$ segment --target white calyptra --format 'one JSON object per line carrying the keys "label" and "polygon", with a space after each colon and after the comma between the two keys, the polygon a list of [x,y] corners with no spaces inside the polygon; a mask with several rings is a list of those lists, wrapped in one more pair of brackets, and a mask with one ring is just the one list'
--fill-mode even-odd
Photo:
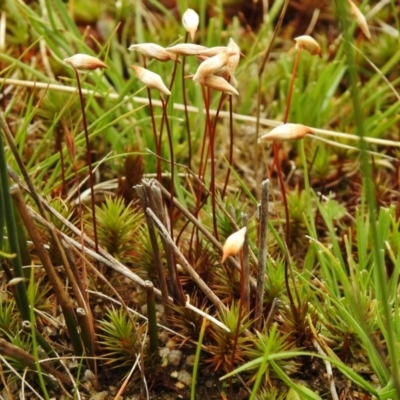
{"label": "white calyptra", "polygon": [[296,41],[296,49],[300,50],[303,49],[307,51],[311,54],[314,55],[319,55],[321,58],[321,48],[317,41],[313,38],[307,35],[303,35],[298,37],[297,36],[294,40]]}
{"label": "white calyptra", "polygon": [[172,95],[170,91],[164,83],[161,77],[157,74],[149,70],[139,66],[131,66],[135,71],[138,78],[144,85],[151,89],[156,89],[167,96]]}
{"label": "white calyptra", "polygon": [[174,54],[175,56],[180,55],[188,56],[191,55],[196,55],[208,48],[207,47],[200,45],[188,43],[181,43],[183,44],[179,44],[169,47],[168,46],[165,50],[170,53]]}
{"label": "white calyptra", "polygon": [[216,46],[214,47],[206,48],[198,53],[199,56],[212,57],[216,55],[226,51],[228,49],[227,46]]}
{"label": "white calyptra", "polygon": [[225,262],[228,257],[236,255],[241,249],[242,248],[244,243],[247,230],[247,229],[248,228],[244,227],[229,236],[226,240],[224,245],[223,246],[223,251],[221,263]]}
{"label": "white calyptra", "polygon": [[301,124],[287,123],[278,126],[273,129],[269,132],[261,136],[258,140],[258,142],[267,141],[280,141],[301,139],[305,137],[307,133],[312,134],[314,133],[311,128]]}
{"label": "white calyptra", "polygon": [[77,70],[94,70],[100,68],[108,68],[108,66],[103,62],[97,58],[95,57],[84,54],[76,54],[72,56],[63,60],[65,63],[69,65],[73,68]]}
{"label": "white calyptra", "polygon": [[227,50],[206,60],[201,63],[192,79],[197,83],[201,84],[205,76],[211,75],[215,74],[218,70],[227,65],[230,56],[234,54],[233,52]]}
{"label": "white calyptra", "polygon": [[198,28],[199,22],[199,16],[195,11],[191,9],[187,9],[183,15],[182,18],[182,23],[186,31],[190,34],[192,42],[194,40],[195,34]]}
{"label": "white calyptra", "polygon": [[167,52],[165,48],[157,44],[153,43],[144,43],[140,44],[134,44],[129,47],[128,50],[135,51],[139,52],[141,54],[145,57],[151,59],[153,58],[163,62],[168,61],[174,59],[169,52]]}
{"label": "white calyptra", "polygon": [[203,78],[202,84],[213,89],[226,93],[230,95],[239,95],[238,91],[229,83],[223,78],[219,76],[212,75],[208,75]]}
{"label": "white calyptra", "polygon": [[356,5],[350,0],[348,0],[351,10],[351,12],[355,18],[357,23],[364,34],[368,39],[371,39],[371,34],[365,17]]}

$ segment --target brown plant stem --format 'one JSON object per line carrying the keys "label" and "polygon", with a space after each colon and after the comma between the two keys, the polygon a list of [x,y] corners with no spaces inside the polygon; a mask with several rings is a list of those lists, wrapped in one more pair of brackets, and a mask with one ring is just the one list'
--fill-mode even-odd
{"label": "brown plant stem", "polygon": [[[254,143],[255,149],[255,153],[257,156],[258,142],[259,131],[260,123],[261,103],[262,85],[262,80],[266,65],[270,57],[274,43],[283,22],[284,17],[290,0],[285,0],[277,23],[275,26],[273,34],[271,40],[265,53],[259,69],[258,76],[257,104],[256,115],[256,127]],[[259,168],[258,157],[255,157],[255,177],[257,182]]]}
{"label": "brown plant stem", "polygon": [[[283,202],[285,210],[286,228],[286,241],[288,248],[290,245],[290,229],[289,212],[288,208],[286,192],[281,168],[279,158],[280,147],[281,149],[280,143],[274,142],[273,146],[274,156],[274,163],[277,170],[278,176],[279,181],[281,189]],[[283,123],[286,124],[288,120],[292,98],[293,94],[294,84],[301,52],[301,48],[299,48],[297,52],[294,64],[289,88],[288,97],[284,114]],[[271,169],[271,173],[274,171]]]}
{"label": "brown plant stem", "polygon": [[142,206],[146,221],[147,228],[149,232],[149,235],[153,251],[154,262],[157,272],[161,292],[161,296],[164,304],[167,305],[169,304],[169,300],[168,289],[166,281],[162,264],[161,255],[159,247],[157,240],[154,224],[152,220],[146,212],[146,208],[150,207],[150,203],[144,187],[143,185],[136,185],[134,188],[140,200]]}
{"label": "brown plant stem", "polygon": [[55,294],[62,309],[65,320],[74,350],[76,355],[80,356],[84,354],[82,346],[81,338],[77,328],[76,317],[73,305],[69,296],[64,290],[63,284],[56,271],[43,245],[38,231],[30,216],[29,212],[23,200],[22,195],[18,187],[14,186],[14,187],[11,193],[29,235],[35,247],[36,252],[42,263]]}
{"label": "brown plant stem", "polygon": [[272,175],[274,164],[276,169],[279,183],[282,195],[282,199],[284,207],[285,213],[285,223],[286,221],[285,238],[286,242],[289,247],[290,239],[290,226],[289,211],[288,206],[285,186],[279,158],[279,156],[281,145],[275,141],[273,143],[273,150],[274,156],[273,163],[270,172],[271,176]]}
{"label": "brown plant stem", "polygon": [[[164,121],[167,125],[167,131],[169,128],[169,122],[167,118],[167,106],[169,102],[170,97],[166,97],[165,101],[161,98],[160,100],[162,105],[162,110],[163,110],[160,128],[160,132],[158,140],[158,147],[160,154],[158,154],[158,158],[159,160],[161,156],[162,140],[163,135]],[[177,70],[178,60],[177,58],[174,63],[174,67],[173,70],[169,87],[169,89],[172,93],[172,89],[175,79]],[[168,133],[168,138],[170,137],[170,133]],[[170,152],[171,150],[171,144],[170,146]],[[173,156],[171,156],[171,159],[173,159]],[[164,111],[165,108],[165,113]],[[173,150],[173,145],[172,148]]]}
{"label": "brown plant stem", "polygon": [[228,162],[229,166],[227,172],[224,185],[221,196],[222,200],[225,196],[229,181],[231,170],[232,165],[233,167],[233,147],[234,143],[233,122],[233,111],[232,96],[229,96],[229,128],[230,136],[229,151]]}
{"label": "brown plant stem", "polygon": [[157,164],[156,168],[157,176],[157,180],[162,183],[162,178],[161,157],[161,140],[159,140],[157,135],[157,131],[154,114],[154,110],[152,100],[151,92],[150,88],[147,88],[148,100],[150,115],[152,123],[153,134],[153,138],[155,145],[156,152],[157,158]]}
{"label": "brown plant stem", "polygon": [[[243,302],[245,313],[248,314],[250,313],[250,277],[249,254],[249,247],[248,234],[246,229],[245,241],[243,247]],[[242,222],[242,226],[247,228],[248,224],[248,216],[246,213],[242,213],[241,216]]]}
{"label": "brown plant stem", "polygon": [[[245,290],[244,289],[245,271],[243,257],[243,249],[239,250],[240,268],[240,297],[239,301],[238,320],[235,332],[234,337],[232,348],[231,367],[231,371],[233,371],[235,362],[235,358],[237,347],[238,338],[242,322]],[[233,400],[233,394],[232,379],[229,382],[229,388],[231,396],[230,396]]]}
{"label": "brown plant stem", "polygon": [[[162,180],[161,156],[161,138],[159,139],[157,134],[157,130],[154,113],[153,103],[151,93],[151,89],[147,86],[147,91],[148,101],[150,116],[152,122],[153,136],[157,158],[156,170],[157,172],[157,179],[161,184]],[[143,56],[143,67],[147,69],[146,57]],[[161,103],[162,107],[164,106]],[[161,137],[161,132],[160,135]]]}
{"label": "brown plant stem", "polygon": [[209,146],[207,154],[206,159],[208,159],[208,152],[212,153],[211,154],[211,173],[210,188],[212,204],[213,226],[214,231],[214,235],[218,241],[219,239],[217,226],[216,207],[216,190],[215,181],[216,177],[215,166],[215,138],[216,130],[217,126],[218,116],[223,104],[225,97],[226,97],[224,93],[221,93],[221,95],[214,121],[212,128],[210,132],[210,137]]}
{"label": "brown plant stem", "polygon": [[[192,142],[191,138],[190,125],[188,108],[186,92],[185,68],[186,61],[186,57],[184,55],[182,58],[182,87],[183,101],[185,117],[187,135],[188,143],[188,168],[191,169],[192,157]],[[185,38],[185,43],[187,43],[189,34],[186,31]]]}
{"label": "brown plant stem", "polygon": [[154,292],[154,287],[152,282],[148,280],[144,282],[145,286],[144,286],[146,293],[147,312],[148,322],[148,328],[150,343],[150,349],[152,356],[158,358],[158,333],[156,313],[155,297]]}
{"label": "brown plant stem", "polygon": [[268,223],[269,179],[262,181],[261,188],[261,200],[259,206],[259,221],[260,219],[259,228],[258,244],[259,252],[258,257],[257,278],[256,296],[254,312],[254,329],[260,331],[262,327],[264,295],[265,287],[265,278],[267,255],[267,243]]}
{"label": "brown plant stem", "polygon": [[[162,242],[166,258],[171,292],[175,301],[182,306],[184,306],[186,301],[183,292],[182,287],[180,283],[178,274],[172,251],[169,245],[165,241],[163,237],[161,237]],[[142,181],[148,200],[148,206],[153,210],[165,227],[167,224],[162,196],[160,189],[155,180],[151,180],[143,179]]]}
{"label": "brown plant stem", "polygon": [[56,132],[55,144],[56,150],[59,154],[60,159],[61,171],[61,179],[62,183],[61,192],[61,196],[63,199],[66,194],[66,189],[65,170],[65,166],[63,150],[62,146],[63,140],[62,141],[63,136],[62,132],[60,128],[58,128]]}
{"label": "brown plant stem", "polygon": [[284,114],[283,123],[287,123],[288,121],[289,114],[293,95],[294,84],[297,72],[302,48],[300,46],[297,51],[295,60],[292,72],[291,80],[289,88],[288,97],[286,104],[285,112]]}
{"label": "brown plant stem", "polygon": [[174,194],[175,172],[175,162],[174,157],[173,140],[171,132],[170,127],[169,121],[167,113],[167,103],[161,98],[163,106],[163,120],[165,117],[165,121],[168,139],[170,154],[170,163],[171,167],[170,174],[171,172],[170,182],[170,207],[169,205],[170,233],[172,238],[174,237],[173,228],[173,221],[174,223],[173,212],[174,207],[173,204]]}
{"label": "brown plant stem", "polygon": [[[203,97],[206,113],[206,124],[205,122],[203,137],[201,149],[199,166],[198,179],[200,182],[204,183],[204,179],[207,163],[207,159],[204,160],[207,138],[210,133],[211,129],[211,125],[209,112],[210,100],[210,90],[206,90],[206,89],[202,84],[201,86]],[[198,185],[196,193],[196,212],[195,216],[197,217],[201,209],[200,205],[202,202],[203,191],[204,189],[202,185]],[[190,241],[190,248],[193,248],[193,242],[195,234],[195,226],[193,226]],[[204,163],[204,169],[202,168]]]}
{"label": "brown plant stem", "polygon": [[[201,181],[204,181],[204,177],[206,169],[207,160],[208,159],[204,160],[207,138],[209,136],[211,129],[211,124],[209,111],[210,103],[210,90],[205,88],[204,86],[201,86],[205,108],[206,114],[206,121],[204,129],[203,139],[202,144],[200,158],[199,171],[198,176]],[[202,189],[197,197],[198,204],[201,197]]]}
{"label": "brown plant stem", "polygon": [[[290,245],[290,228],[289,213],[286,192],[281,169],[279,158],[280,145],[276,142],[274,142],[274,160],[278,175],[279,182],[280,184],[285,211],[286,225],[286,246],[289,247]],[[285,110],[283,124],[287,123],[289,115],[292,98],[293,94],[294,84],[297,72],[300,57],[301,53],[301,46],[297,52],[294,64],[289,88],[288,97]],[[294,275],[290,264],[289,256],[287,256],[285,263],[285,284],[291,306],[293,312],[296,314],[297,310],[293,300],[293,295],[292,295],[289,283],[289,268],[292,275]],[[294,277],[292,276],[293,284],[295,285]],[[295,289],[297,297],[298,295]]]}
{"label": "brown plant stem", "polygon": [[[33,370],[37,370],[35,358],[24,350],[12,344],[1,338],[0,339],[0,353],[4,356],[8,357],[29,368]],[[40,367],[47,373],[54,376],[58,380],[65,386],[69,388],[73,388],[74,384],[69,377],[61,372],[55,368],[51,366],[46,363],[41,363]]]}
{"label": "brown plant stem", "polygon": [[295,277],[293,268],[290,257],[289,250],[287,246],[286,242],[283,242],[285,249],[285,285],[287,290],[290,306],[294,317],[297,323],[302,323],[298,319],[300,315],[294,301],[289,282],[289,273],[293,283],[293,287],[297,302],[298,305],[300,305],[300,297],[296,285]]}
{"label": "brown plant stem", "polygon": [[91,208],[93,228],[94,242],[95,246],[95,250],[98,254],[99,249],[98,242],[97,227],[95,209],[94,179],[93,172],[91,156],[91,152],[87,121],[84,100],[82,92],[81,84],[78,70],[74,69],[76,77],[79,97],[81,106],[82,114],[82,119],[84,130],[86,145],[86,153],[88,166],[89,176],[89,180],[91,195]]}

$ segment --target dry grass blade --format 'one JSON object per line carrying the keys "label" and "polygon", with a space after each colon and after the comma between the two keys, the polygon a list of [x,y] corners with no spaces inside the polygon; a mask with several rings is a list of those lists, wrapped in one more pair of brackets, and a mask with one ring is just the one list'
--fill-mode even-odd
{"label": "dry grass blade", "polygon": [[220,310],[226,310],[225,305],[221,301],[207,285],[196,272],[183,255],[175,243],[171,238],[168,232],[164,226],[152,210],[148,208],[146,211],[150,217],[151,217],[160,233],[171,247],[172,250],[182,267],[190,276],[203,292],[216,307]]}
{"label": "dry grass blade", "polygon": [[[150,205],[150,200],[143,185],[137,185],[135,188],[140,200],[142,206],[146,221],[147,228],[149,232],[149,235],[153,251],[154,262],[156,267],[161,290],[162,298],[165,305],[169,305],[167,283],[165,277],[161,257],[159,246],[157,241],[156,234],[153,222],[149,216],[147,215],[146,210]],[[168,306],[167,308],[167,314],[168,312]]]}
{"label": "dry grass blade", "polygon": [[[149,207],[153,210],[164,226],[167,226],[167,219],[160,189],[155,180],[149,180],[144,179],[142,182],[146,193],[149,200]],[[171,287],[171,293],[173,294],[173,298],[181,305],[185,305],[185,300],[182,289],[179,279],[173,255],[171,248],[167,245],[162,236],[162,241],[166,257],[168,271]]]}
{"label": "dry grass blade", "polygon": [[[60,91],[72,93],[78,92],[75,87],[61,85],[49,84],[39,82],[0,78],[0,83],[15,86],[19,86],[40,89]],[[283,123],[275,120],[265,118],[261,118],[257,122],[257,118],[252,116],[233,113],[233,119],[238,122],[247,122],[255,125],[258,123],[263,126],[270,127],[277,127]],[[315,134],[319,134],[325,136],[329,136],[346,139],[353,141],[360,141],[359,136],[343,132],[338,132],[320,128],[310,127]],[[378,138],[364,137],[365,141],[370,144],[377,144],[390,147],[400,147],[400,142]],[[82,89],[82,94],[84,95],[102,98],[108,97],[112,99],[120,99],[119,93],[101,93],[86,89]],[[149,105],[148,98],[133,96],[126,96],[125,101],[131,100],[138,104]],[[229,112],[223,111],[219,111],[218,116],[225,119],[231,118]],[[182,104],[173,103],[174,110],[184,111],[186,107]],[[199,113],[198,107],[187,106],[188,112],[195,113]],[[153,106],[162,107],[162,102],[158,100],[153,100]],[[215,116],[218,110],[210,109],[209,112],[211,116]],[[204,114],[205,109],[201,110]]]}

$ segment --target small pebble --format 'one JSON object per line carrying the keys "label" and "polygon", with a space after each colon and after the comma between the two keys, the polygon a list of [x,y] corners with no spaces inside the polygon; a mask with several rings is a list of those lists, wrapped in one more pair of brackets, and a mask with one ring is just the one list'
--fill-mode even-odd
{"label": "small pebble", "polygon": [[160,357],[164,358],[167,357],[170,352],[170,349],[168,347],[164,347],[159,349],[159,353]]}
{"label": "small pebble", "polygon": [[186,361],[186,365],[189,366],[193,366],[195,361],[195,357],[196,357],[194,353],[193,355],[191,355],[187,356]]}
{"label": "small pebble", "polygon": [[178,381],[185,384],[187,386],[191,386],[192,378],[192,376],[188,371],[184,370],[180,370],[177,377]]}
{"label": "small pebble", "polygon": [[172,350],[167,356],[168,361],[170,365],[174,366],[178,366],[180,364],[182,356],[182,351],[180,350]]}
{"label": "small pebble", "polygon": [[104,392],[99,392],[91,395],[90,399],[88,400],[104,400],[108,399],[108,397],[109,393],[106,391],[102,391]]}
{"label": "small pebble", "polygon": [[181,390],[185,388],[185,385],[184,384],[180,382],[176,382],[175,385],[177,388]]}

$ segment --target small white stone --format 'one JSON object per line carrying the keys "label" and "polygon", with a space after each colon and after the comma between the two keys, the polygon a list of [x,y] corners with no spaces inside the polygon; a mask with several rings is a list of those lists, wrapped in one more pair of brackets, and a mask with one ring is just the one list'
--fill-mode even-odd
{"label": "small white stone", "polygon": [[191,386],[192,378],[192,376],[188,371],[184,370],[180,370],[177,377],[178,381],[186,385],[187,386]]}
{"label": "small white stone", "polygon": [[170,349],[166,347],[162,348],[159,351],[159,353],[160,357],[165,358],[163,357],[167,357],[170,352]]}
{"label": "small white stone", "polygon": [[182,351],[180,350],[173,350],[167,355],[168,363],[173,366],[177,366],[180,364],[182,356]]}
{"label": "small white stone", "polygon": [[108,398],[109,394],[107,391],[102,391],[104,392],[99,392],[91,395],[90,399],[88,400],[106,400]]}

